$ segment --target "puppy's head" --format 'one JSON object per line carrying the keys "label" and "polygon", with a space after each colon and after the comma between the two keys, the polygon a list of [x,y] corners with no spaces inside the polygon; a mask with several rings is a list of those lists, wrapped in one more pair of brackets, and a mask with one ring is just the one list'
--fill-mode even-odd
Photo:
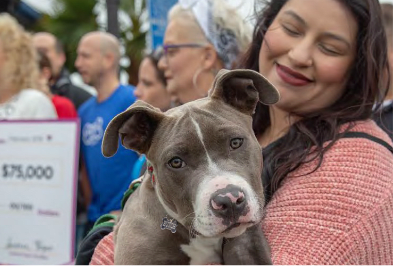
{"label": "puppy's head", "polygon": [[207,237],[234,237],[241,234],[248,228],[261,220],[264,201],[263,190],[261,182],[262,158],[261,149],[252,129],[252,115],[258,101],[268,105],[278,101],[279,95],[276,89],[259,73],[249,70],[221,70],[217,76],[209,97],[186,104],[163,113],[144,102],[138,101],[125,111],[114,118],[107,127],[103,142],[102,149],[104,156],[111,156],[117,152],[119,136],[123,146],[145,154],[153,167],[155,179],[152,186],[167,213],[188,228]]}

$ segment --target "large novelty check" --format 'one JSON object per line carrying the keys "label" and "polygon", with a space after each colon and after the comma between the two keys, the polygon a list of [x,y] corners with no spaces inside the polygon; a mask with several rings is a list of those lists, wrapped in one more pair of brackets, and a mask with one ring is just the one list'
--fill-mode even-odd
{"label": "large novelty check", "polygon": [[79,153],[79,120],[61,120],[59,121],[0,121],[0,264],[67,264],[73,262],[74,252],[77,172]]}

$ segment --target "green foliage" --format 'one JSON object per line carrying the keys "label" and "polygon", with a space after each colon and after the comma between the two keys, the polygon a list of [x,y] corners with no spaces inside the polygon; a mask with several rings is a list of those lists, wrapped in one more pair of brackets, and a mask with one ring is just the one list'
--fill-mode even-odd
{"label": "green foliage", "polygon": [[94,7],[96,4],[95,0],[55,0],[55,11],[53,16],[44,15],[34,30],[37,30],[50,32],[53,34],[63,43],[67,58],[66,67],[72,71],[75,71],[74,63],[76,58],[76,51],[79,40],[87,32],[98,30],[98,25],[96,22],[96,15],[94,12]]}

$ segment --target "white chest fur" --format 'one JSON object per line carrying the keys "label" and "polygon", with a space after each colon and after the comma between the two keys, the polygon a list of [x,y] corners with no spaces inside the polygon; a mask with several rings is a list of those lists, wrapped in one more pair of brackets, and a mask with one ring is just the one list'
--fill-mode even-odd
{"label": "white chest fur", "polygon": [[191,239],[189,245],[181,245],[182,250],[190,257],[190,264],[194,265],[219,264],[221,263],[222,253],[222,244],[223,238],[206,238],[198,236],[195,238]]}

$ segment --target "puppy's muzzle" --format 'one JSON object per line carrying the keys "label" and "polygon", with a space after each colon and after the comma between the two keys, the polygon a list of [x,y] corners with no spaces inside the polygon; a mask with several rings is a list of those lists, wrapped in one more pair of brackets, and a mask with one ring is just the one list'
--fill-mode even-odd
{"label": "puppy's muzzle", "polygon": [[249,211],[248,202],[246,194],[242,191],[240,187],[232,185],[228,185],[226,188],[218,190],[211,196],[210,201],[210,206],[213,213],[216,217],[223,218],[223,224],[227,226],[237,222],[240,216],[245,216]]}

